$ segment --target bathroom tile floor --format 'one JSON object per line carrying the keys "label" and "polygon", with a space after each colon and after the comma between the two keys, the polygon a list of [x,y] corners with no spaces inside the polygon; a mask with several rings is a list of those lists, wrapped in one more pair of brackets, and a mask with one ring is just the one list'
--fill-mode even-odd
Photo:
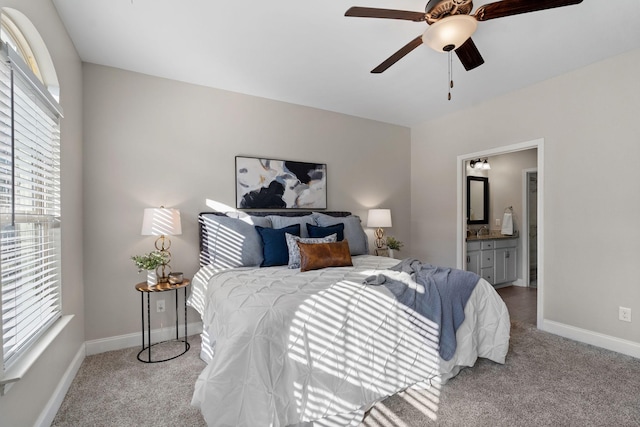
{"label": "bathroom tile floor", "polygon": [[536,325],[537,315],[537,289],[530,287],[509,286],[497,289],[498,294],[500,295],[507,306],[511,320],[529,324]]}

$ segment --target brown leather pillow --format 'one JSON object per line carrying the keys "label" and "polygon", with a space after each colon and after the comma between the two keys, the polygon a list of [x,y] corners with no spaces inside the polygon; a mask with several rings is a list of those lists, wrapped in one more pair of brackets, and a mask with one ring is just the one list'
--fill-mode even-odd
{"label": "brown leather pillow", "polygon": [[300,250],[300,267],[302,272],[311,270],[315,270],[330,267],[353,266],[347,239],[342,241],[333,243],[307,243],[297,242]]}

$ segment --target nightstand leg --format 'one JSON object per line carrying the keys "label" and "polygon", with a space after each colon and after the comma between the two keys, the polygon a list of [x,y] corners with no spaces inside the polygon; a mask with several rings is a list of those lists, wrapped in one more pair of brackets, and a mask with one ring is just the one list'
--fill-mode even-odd
{"label": "nightstand leg", "polygon": [[150,293],[147,293],[147,315],[148,345],[148,361],[151,362],[151,340],[150,313]]}
{"label": "nightstand leg", "polygon": [[187,289],[185,286],[184,291],[184,329],[185,329],[184,333],[185,349],[185,353],[189,348],[189,346],[187,340]]}
{"label": "nightstand leg", "polygon": [[179,339],[179,323],[178,304],[178,299],[179,295],[178,293],[178,289],[176,289],[175,292],[175,308],[176,328],[176,341],[180,340]]}
{"label": "nightstand leg", "polygon": [[144,350],[145,346],[145,340],[144,321],[144,294],[145,293],[141,292],[141,324],[142,346],[142,350]]}

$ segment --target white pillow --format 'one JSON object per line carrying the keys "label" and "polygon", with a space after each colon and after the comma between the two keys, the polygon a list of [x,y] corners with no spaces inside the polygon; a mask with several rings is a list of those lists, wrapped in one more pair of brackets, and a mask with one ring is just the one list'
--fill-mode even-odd
{"label": "white pillow", "polygon": [[254,226],[271,227],[271,223],[267,218],[250,216],[242,219],[234,218],[224,215],[217,215],[208,213],[201,215],[199,219],[203,226],[203,231],[205,235],[203,239],[203,249],[200,254],[202,265],[213,265],[217,267],[232,267],[259,266],[263,261],[263,255],[262,242]]}
{"label": "white pillow", "polygon": [[308,234],[306,224],[317,225],[314,218],[310,213],[309,215],[299,216],[290,216],[268,215],[266,218],[270,220],[272,224],[272,227],[278,229],[287,227],[291,225],[300,224],[300,232],[301,237],[308,238]]}
{"label": "white pillow", "polygon": [[293,235],[289,233],[285,233],[285,236],[287,243],[289,257],[288,266],[291,269],[300,268],[300,258],[301,260],[300,251],[297,242],[299,241],[303,243],[332,243],[337,241],[337,234],[332,234],[328,236],[320,238],[305,238]]}

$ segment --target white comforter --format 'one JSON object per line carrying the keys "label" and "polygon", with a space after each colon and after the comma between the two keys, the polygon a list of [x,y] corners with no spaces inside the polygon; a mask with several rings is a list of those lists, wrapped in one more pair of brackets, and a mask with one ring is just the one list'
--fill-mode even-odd
{"label": "white comforter", "polygon": [[504,363],[508,347],[510,324],[506,306],[489,283],[481,279],[472,294],[465,309],[465,320],[457,332],[457,351],[451,360],[445,361],[438,357],[437,345],[424,339],[417,328],[429,329],[437,344],[437,330],[425,322],[419,325],[410,322],[406,311],[383,286],[374,287],[361,284],[364,278],[396,264],[398,260],[371,256],[353,257],[354,267],[330,268],[302,273],[283,267],[240,269],[217,272],[208,281],[206,269],[196,276],[190,304],[201,312],[205,332],[216,338],[215,354],[197,380],[192,404],[200,408],[208,426],[256,427],[261,426],[280,427],[317,420],[313,425],[354,426],[361,421],[365,410],[377,401],[415,384],[434,379],[443,382],[457,374],[461,367],[473,366],[478,356],[488,358],[498,363]]}

